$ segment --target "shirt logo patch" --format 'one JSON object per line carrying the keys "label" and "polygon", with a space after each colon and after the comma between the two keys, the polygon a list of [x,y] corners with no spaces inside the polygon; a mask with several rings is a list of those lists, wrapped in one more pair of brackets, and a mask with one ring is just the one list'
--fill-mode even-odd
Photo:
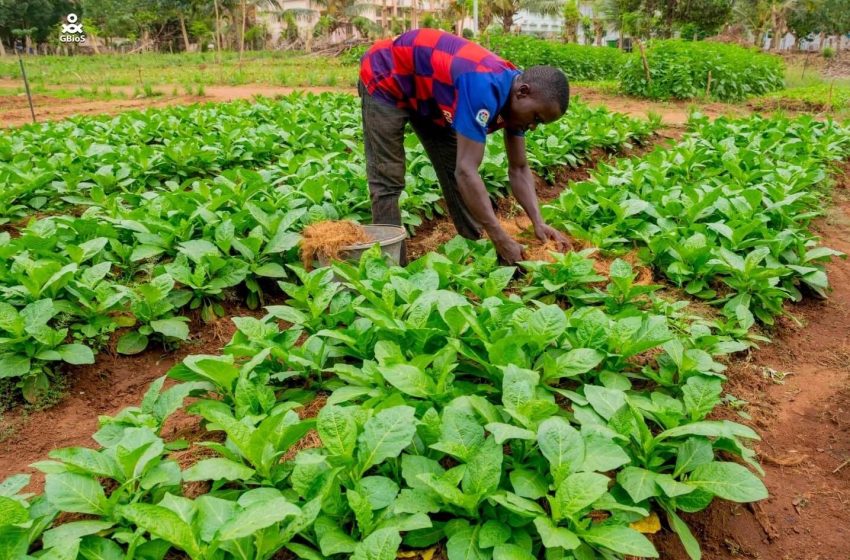
{"label": "shirt logo patch", "polygon": [[447,111],[448,110],[443,110],[442,112],[445,119],[448,124],[452,124],[453,120],[453,116],[452,116],[451,112]]}
{"label": "shirt logo patch", "polygon": [[476,115],[475,119],[477,123],[481,125],[482,127],[486,127],[490,117],[489,111],[485,109],[481,109]]}

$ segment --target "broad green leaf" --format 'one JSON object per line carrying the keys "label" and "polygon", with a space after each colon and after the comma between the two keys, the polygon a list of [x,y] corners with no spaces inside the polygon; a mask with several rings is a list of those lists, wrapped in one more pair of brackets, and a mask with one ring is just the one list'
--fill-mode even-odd
{"label": "broad green leaf", "polygon": [[536,440],[536,434],[532,431],[508,424],[497,422],[492,422],[485,425],[485,429],[493,435],[497,443],[501,444],[510,439],[518,439],[532,441]]}
{"label": "broad green leaf", "polygon": [[548,485],[544,477],[539,473],[533,470],[522,468],[511,471],[510,476],[511,484],[515,493],[520,497],[536,500],[541,498],[548,493]]}
{"label": "broad green leaf", "polygon": [[50,548],[60,546],[66,546],[82,537],[89,535],[93,535],[106,530],[114,526],[114,523],[110,521],[90,520],[83,520],[63,524],[56,527],[45,532],[42,537],[44,548]]}
{"label": "broad green leaf", "polygon": [[564,479],[558,487],[556,492],[555,501],[559,515],[559,520],[565,517],[573,516],[593,503],[607,492],[609,480],[607,476],[599,473],[586,472],[572,474]]}
{"label": "broad green leaf", "polygon": [[389,458],[397,457],[410,443],[415,434],[417,422],[415,418],[415,411],[412,407],[404,406],[397,406],[380,411],[366,422],[364,429],[358,438],[358,451],[361,468],[361,472],[365,472],[371,467],[380,463]]}
{"label": "broad green leaf", "polygon": [[561,417],[552,417],[541,423],[538,430],[537,439],[541,451],[549,462],[557,484],[568,474],[577,470],[583,462],[585,457],[584,441],[580,433]]}
{"label": "broad green leaf", "polygon": [[333,519],[325,516],[321,516],[316,519],[314,527],[319,543],[321,551],[324,556],[331,556],[337,554],[349,554],[353,552],[358,544],[349,534],[341,529]]}
{"label": "broad green leaf", "polygon": [[659,495],[659,490],[656,484],[656,473],[649,470],[637,467],[629,466],[617,473],[617,481],[626,491],[635,503],[641,502],[647,498],[654,497]]}
{"label": "broad green leaf", "polygon": [[421,368],[407,364],[394,364],[385,366],[379,366],[378,371],[386,381],[399,390],[408,395],[419,398],[428,398],[432,396],[436,393],[436,387],[433,381]]}
{"label": "broad green leaf", "polygon": [[378,529],[363,540],[363,542],[358,543],[351,558],[353,560],[395,560],[397,552],[402,540],[397,530],[388,528],[386,529]]}
{"label": "broad green leaf", "polygon": [[371,476],[360,479],[360,490],[371,506],[373,510],[377,510],[385,508],[392,504],[398,494],[399,490],[398,484],[391,479],[383,476]]}
{"label": "broad green leaf", "polygon": [[92,351],[89,347],[82,344],[65,344],[56,348],[63,361],[75,365],[90,364],[94,364],[94,355]]}
{"label": "broad green leaf", "polygon": [[45,476],[45,494],[49,502],[61,511],[100,515],[106,512],[107,500],[102,487],[94,478],[76,473],[65,472],[49,474]]}
{"label": "broad green leaf", "polygon": [[150,322],[151,328],[156,332],[168,337],[175,338],[181,340],[187,340],[189,335],[189,328],[186,320],[181,320],[180,317],[153,321]]}
{"label": "broad green leaf", "polygon": [[493,551],[493,560],[535,560],[533,555],[523,548],[514,544],[502,544],[495,547]]}
{"label": "broad green leaf", "polygon": [[331,455],[351,456],[355,448],[357,440],[357,428],[351,408],[340,407],[331,405],[323,407],[317,416],[316,428],[324,446]]}
{"label": "broad green leaf", "polygon": [[497,489],[501,476],[502,471],[503,451],[501,446],[492,438],[488,438],[476,451],[467,463],[462,483],[462,488],[465,494],[475,496],[486,496]]}
{"label": "broad green leaf", "polygon": [[485,441],[484,427],[480,425],[472,415],[455,407],[449,407],[443,411],[441,427],[441,433],[439,441],[431,446],[434,449],[450,454],[463,461],[469,460],[477,449]]}
{"label": "broad green leaf", "polygon": [[720,379],[696,375],[688,378],[687,382],[682,387],[683,401],[687,412],[692,420],[700,420],[710,413],[713,409],[720,401],[720,396],[722,389]]}
{"label": "broad green leaf", "polygon": [[119,545],[114,541],[103,537],[93,536],[88,536],[83,538],[80,544],[79,553],[84,560],[124,560],[125,554]]}
{"label": "broad green leaf", "polygon": [[620,445],[605,435],[594,433],[584,437],[585,451],[585,459],[580,470],[587,471],[608,472],[629,463],[630,459],[628,455]]}
{"label": "broad green leaf", "polygon": [[202,553],[201,547],[194,534],[191,527],[174,512],[162,506],[142,503],[136,503],[120,507],[120,514],[140,528],[184,551],[193,557],[200,557]]}
{"label": "broad green leaf", "polygon": [[710,463],[697,466],[691,473],[688,479],[688,484],[707,491],[723,499],[741,503],[761,500],[768,498],[768,493],[763,483],[751,472],[746,468],[736,463],[715,461]]}
{"label": "broad green leaf", "polygon": [[652,543],[643,535],[637,531],[625,526],[608,525],[594,526],[580,534],[581,538],[592,544],[606,548],[617,553],[641,557],[658,558],[658,553]]}
{"label": "broad green leaf", "polygon": [[683,474],[688,473],[698,466],[712,462],[714,458],[714,453],[712,445],[708,440],[698,437],[691,437],[679,446],[676,461],[676,465],[673,474],[674,478]]}
{"label": "broad green leaf", "polygon": [[24,523],[29,520],[29,515],[26,509],[17,501],[4,496],[0,496],[0,530],[6,526]]}
{"label": "broad green leaf", "polygon": [[117,351],[121,354],[130,355],[137,354],[146,349],[149,341],[148,337],[139,333],[138,331],[130,331],[120,337],[117,344]]}
{"label": "broad green leaf", "polygon": [[511,530],[509,526],[497,520],[491,519],[484,523],[479,534],[479,548],[492,548],[507,542],[511,535]]}
{"label": "broad green leaf", "polygon": [[230,481],[239,480],[249,480],[255,473],[254,469],[225,458],[212,458],[201,460],[182,472],[183,480],[189,482],[193,481],[212,480],[226,480]]}
{"label": "broad green leaf", "polygon": [[478,543],[481,526],[476,525],[463,528],[451,535],[446,544],[446,548],[448,560],[489,560],[492,554],[489,550],[480,548]]}
{"label": "broad green leaf", "polygon": [[606,420],[610,420],[615,413],[626,403],[624,391],[593,385],[584,385],[584,391],[585,397],[596,412]]}
{"label": "broad green leaf", "polygon": [[557,527],[550,518],[543,516],[534,518],[534,524],[545,548],[562,548],[566,550],[572,550],[576,548],[581,544],[578,538],[574,533],[567,529],[562,527]]}
{"label": "broad green leaf", "polygon": [[537,341],[541,343],[546,344],[555,340],[565,331],[568,323],[564,312],[558,305],[545,305],[534,311],[529,318],[527,325],[529,334]]}
{"label": "broad green leaf", "polygon": [[218,533],[219,540],[231,540],[249,536],[260,530],[275,524],[289,517],[296,517],[302,513],[300,509],[282,497],[278,496],[253,503],[236,512],[228,523],[221,527]]}

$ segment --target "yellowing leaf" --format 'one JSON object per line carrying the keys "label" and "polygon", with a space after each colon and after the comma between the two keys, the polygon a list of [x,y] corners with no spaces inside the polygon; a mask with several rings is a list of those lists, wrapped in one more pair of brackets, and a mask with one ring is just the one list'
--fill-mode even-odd
{"label": "yellowing leaf", "polygon": [[422,560],[432,560],[436,551],[436,547],[432,547],[424,550],[408,551],[398,551],[396,558],[401,559],[408,558]]}
{"label": "yellowing leaf", "polygon": [[649,516],[630,524],[631,528],[645,534],[653,534],[658,532],[661,528],[659,517],[655,512],[651,512]]}

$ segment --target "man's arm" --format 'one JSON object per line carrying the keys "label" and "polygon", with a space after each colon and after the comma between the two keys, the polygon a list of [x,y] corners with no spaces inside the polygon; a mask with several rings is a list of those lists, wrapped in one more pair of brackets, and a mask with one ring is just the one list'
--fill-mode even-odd
{"label": "man's arm", "polygon": [[543,242],[550,240],[555,241],[559,250],[565,250],[569,248],[569,242],[565,236],[544,222],[539,207],[534,185],[534,179],[526,158],[525,137],[514,135],[505,130],[504,134],[505,144],[509,165],[509,177],[512,193],[529,217],[534,227],[536,236]]}
{"label": "man's arm", "polygon": [[455,174],[459,190],[464,202],[474,217],[484,228],[502,259],[509,264],[522,260],[522,246],[507,234],[501,226],[494,211],[484,184],[479,173],[479,168],[484,156],[484,144],[470,139],[458,133],[457,138],[457,156]]}

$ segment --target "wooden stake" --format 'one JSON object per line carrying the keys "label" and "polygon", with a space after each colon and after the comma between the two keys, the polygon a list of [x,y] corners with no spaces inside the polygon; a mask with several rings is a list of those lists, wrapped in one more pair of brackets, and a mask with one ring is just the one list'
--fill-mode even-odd
{"label": "wooden stake", "polygon": [[646,79],[648,84],[651,83],[651,76],[645,51],[643,43],[640,39],[636,39],[639,48]]}
{"label": "wooden stake", "polygon": [[710,91],[712,82],[712,75],[711,70],[708,71],[707,80],[707,84],[705,94],[705,95],[707,99],[710,95]]}

